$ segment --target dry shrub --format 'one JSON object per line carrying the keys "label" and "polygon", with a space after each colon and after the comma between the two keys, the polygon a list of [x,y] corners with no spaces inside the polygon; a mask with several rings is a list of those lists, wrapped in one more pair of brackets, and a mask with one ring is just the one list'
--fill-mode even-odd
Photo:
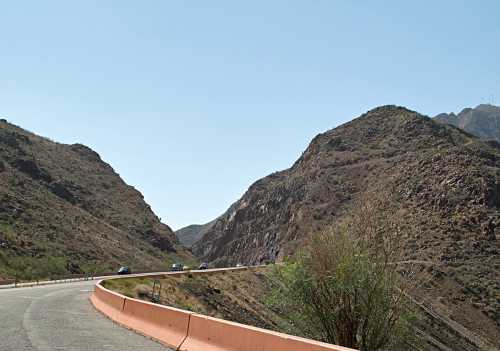
{"label": "dry shrub", "polygon": [[411,265],[405,265],[403,270],[399,264],[403,258],[402,238],[412,229],[405,226],[403,218],[406,214],[383,195],[373,193],[358,202],[347,221],[313,236],[310,241],[308,248],[286,263],[275,270],[275,285],[269,302],[283,311],[288,311],[289,318],[308,336],[317,338],[328,342],[365,351],[407,349],[408,342],[413,341],[411,333],[411,324],[413,317],[408,308],[409,302],[405,296],[414,286],[414,271]]}
{"label": "dry shrub", "polygon": [[137,285],[134,289],[134,295],[141,299],[145,299],[151,296],[151,291],[152,291],[151,287],[145,284],[139,284],[141,285]]}

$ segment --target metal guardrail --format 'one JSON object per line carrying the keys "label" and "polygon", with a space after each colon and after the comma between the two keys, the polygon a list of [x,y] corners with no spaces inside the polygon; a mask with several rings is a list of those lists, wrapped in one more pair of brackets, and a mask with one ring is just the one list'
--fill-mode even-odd
{"label": "metal guardrail", "polygon": [[[19,281],[15,279],[5,280],[0,281],[0,289],[14,288],[23,287],[31,287],[45,285],[82,281],[100,279],[107,277],[114,276],[118,276],[117,272],[104,272],[100,273],[74,274],[54,276],[49,279],[45,280],[25,281]],[[160,272],[164,270],[165,268],[153,270],[141,271],[125,276],[134,276],[140,274],[146,274]]]}

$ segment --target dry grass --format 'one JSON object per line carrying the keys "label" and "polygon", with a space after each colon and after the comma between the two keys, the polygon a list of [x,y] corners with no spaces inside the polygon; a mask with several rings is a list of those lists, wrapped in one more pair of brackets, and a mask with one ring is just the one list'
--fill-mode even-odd
{"label": "dry grass", "polygon": [[[268,268],[253,268],[248,270],[229,272],[221,272],[206,274],[187,274],[166,276],[158,281],[161,283],[161,300],[162,304],[232,321],[278,331],[301,335],[300,331],[295,328],[286,320],[280,316],[280,311],[271,309],[266,303],[266,297],[269,293]],[[150,301],[153,288],[154,280],[147,278],[128,278],[124,279],[106,281],[105,286],[124,295]]]}

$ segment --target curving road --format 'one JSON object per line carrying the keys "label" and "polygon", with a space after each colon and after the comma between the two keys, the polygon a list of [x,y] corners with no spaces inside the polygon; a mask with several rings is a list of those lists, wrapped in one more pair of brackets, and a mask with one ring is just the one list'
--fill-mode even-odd
{"label": "curving road", "polygon": [[152,351],[168,351],[169,349],[147,338],[126,329],[114,323],[96,311],[89,301],[89,297],[97,281],[79,281],[81,282],[66,283],[36,287],[28,287],[0,290],[0,351],[23,351],[27,350],[46,351],[62,350],[73,351],[93,351],[108,350],[131,351],[143,350]]}

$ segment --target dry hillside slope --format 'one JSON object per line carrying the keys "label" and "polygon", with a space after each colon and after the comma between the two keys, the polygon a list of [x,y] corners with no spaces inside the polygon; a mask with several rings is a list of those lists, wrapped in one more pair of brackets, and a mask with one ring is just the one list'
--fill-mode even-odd
{"label": "dry hillside slope", "polygon": [[[401,219],[414,227],[413,234],[401,238],[405,243],[407,260],[423,266],[432,279],[414,297],[427,311],[430,321],[421,327],[432,345],[442,344],[454,350],[452,338],[472,339],[459,348],[466,350],[488,349],[493,344],[500,348],[500,244],[497,229],[500,218],[500,150],[495,143],[487,143],[455,127],[436,122],[415,112],[397,106],[384,106],[373,110],[350,122],[315,137],[307,149],[291,168],[271,175],[254,183],[237,203],[229,209],[193,247],[193,252],[203,259],[219,265],[241,263],[254,264],[277,260],[292,253],[303,244],[308,236],[340,221],[347,216],[355,200],[372,192],[386,193],[411,215]],[[462,329],[474,336],[461,335]],[[436,312],[440,317],[439,321],[431,316]],[[445,350],[445,346],[435,348]]]}
{"label": "dry hillside slope", "polygon": [[178,255],[190,258],[189,254],[179,245],[173,231],[156,216],[145,202],[140,192],[125,183],[109,164],[104,162],[96,152],[81,144],[65,145],[34,135],[1,119],[0,124],[0,278],[11,278],[15,275],[28,279],[33,276],[45,276],[49,274],[80,273],[92,270],[105,271],[114,270],[120,265],[129,265],[134,269],[166,267],[168,259]]}

